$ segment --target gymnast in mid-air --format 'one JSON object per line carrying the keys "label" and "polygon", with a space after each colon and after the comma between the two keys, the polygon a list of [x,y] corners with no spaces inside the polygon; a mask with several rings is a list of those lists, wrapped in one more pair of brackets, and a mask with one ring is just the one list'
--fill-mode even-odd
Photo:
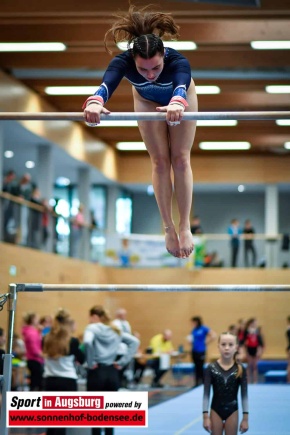
{"label": "gymnast in mid-air", "polygon": [[[105,72],[102,83],[94,95],[87,98],[83,106],[85,119],[88,124],[95,125],[99,124],[101,114],[111,113],[104,107],[124,76],[132,85],[135,112],[166,112],[166,122],[158,121],[139,121],[138,126],[151,160],[154,191],[165,231],[165,242],[167,251],[175,257],[184,258],[188,257],[193,251],[193,241],[190,229],[190,219],[193,183],[190,156],[196,129],[196,121],[181,122],[184,111],[196,112],[198,110],[195,86],[191,76],[191,69],[188,60],[174,49],[164,47],[162,38],[178,39],[179,29],[170,14],[153,11],[148,7],[138,9],[131,4],[127,13],[118,15],[115,22],[105,35],[104,39],[106,50],[111,53],[107,46],[110,35],[116,43],[127,40],[128,50],[113,58]],[[179,214],[179,221],[175,227],[172,215],[172,202],[173,190],[176,198]]]}

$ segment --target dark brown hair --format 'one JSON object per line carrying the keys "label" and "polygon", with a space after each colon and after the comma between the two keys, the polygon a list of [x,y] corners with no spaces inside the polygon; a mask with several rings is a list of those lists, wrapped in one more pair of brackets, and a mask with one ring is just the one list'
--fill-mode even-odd
{"label": "dark brown hair", "polygon": [[170,14],[149,10],[152,9],[152,5],[146,6],[138,10],[135,5],[130,5],[128,12],[115,15],[116,19],[117,19],[110,29],[106,32],[104,39],[105,47],[108,53],[112,54],[107,45],[109,36],[112,36],[114,42],[116,43],[127,40],[129,49],[129,45],[133,42],[133,46],[131,51],[134,58],[138,55],[145,59],[150,59],[158,53],[162,55],[164,54],[164,47],[161,38],[164,36],[170,39],[178,39],[179,35],[179,27]]}

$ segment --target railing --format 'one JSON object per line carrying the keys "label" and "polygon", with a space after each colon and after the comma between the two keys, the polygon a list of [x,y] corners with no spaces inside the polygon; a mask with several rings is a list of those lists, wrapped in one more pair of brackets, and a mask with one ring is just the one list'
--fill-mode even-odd
{"label": "railing", "polygon": [[[87,223],[76,227],[74,218],[69,218],[56,213],[52,210],[4,192],[0,192],[1,214],[2,223],[0,240],[17,245],[24,246],[61,255],[99,263],[106,266],[121,267],[185,267],[191,269],[205,267],[287,267],[289,260],[289,251],[281,249],[283,234],[256,234],[252,236],[254,249],[246,252],[245,241],[251,239],[250,235],[241,235],[238,256],[234,265],[230,241],[230,235],[210,233],[194,236],[195,253],[186,260],[177,259],[166,252],[164,244],[164,235],[157,235],[131,234],[125,237],[118,234],[107,234],[103,231]],[[41,220],[46,213],[48,226],[44,227]]]}
{"label": "railing", "polygon": [[1,235],[0,239],[5,242],[36,249],[47,252],[51,252],[68,257],[78,258],[89,261],[102,262],[104,253],[105,241],[102,231],[95,226],[88,223],[77,224],[74,217],[67,217],[57,213],[50,207],[42,206],[5,192],[0,192],[0,199],[2,214]]}

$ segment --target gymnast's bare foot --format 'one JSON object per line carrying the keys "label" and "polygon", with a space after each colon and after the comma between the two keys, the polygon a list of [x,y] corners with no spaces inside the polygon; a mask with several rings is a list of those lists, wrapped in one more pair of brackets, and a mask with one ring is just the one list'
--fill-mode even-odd
{"label": "gymnast's bare foot", "polygon": [[187,229],[180,229],[179,232],[180,257],[182,258],[188,258],[193,251],[194,248],[192,234],[189,228],[185,228]]}
{"label": "gymnast's bare foot", "polygon": [[170,226],[165,226],[165,242],[166,248],[169,253],[175,257],[180,257],[180,249],[178,237],[175,229],[174,225]]}

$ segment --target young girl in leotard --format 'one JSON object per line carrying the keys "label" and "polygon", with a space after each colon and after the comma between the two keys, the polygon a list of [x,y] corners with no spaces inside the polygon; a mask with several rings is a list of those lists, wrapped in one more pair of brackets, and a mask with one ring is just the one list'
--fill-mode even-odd
{"label": "young girl in leotard", "polygon": [[[237,337],[229,332],[225,332],[220,335],[218,345],[220,356],[216,362],[209,364],[205,372],[203,406],[203,428],[213,435],[237,435],[238,431],[238,392],[241,387],[242,408],[243,410],[243,417],[239,427],[240,433],[245,433],[248,429],[248,409],[247,386],[247,380],[246,371],[240,363],[237,363],[235,358],[238,347]],[[209,414],[209,402],[211,385],[213,388],[213,395]]]}

